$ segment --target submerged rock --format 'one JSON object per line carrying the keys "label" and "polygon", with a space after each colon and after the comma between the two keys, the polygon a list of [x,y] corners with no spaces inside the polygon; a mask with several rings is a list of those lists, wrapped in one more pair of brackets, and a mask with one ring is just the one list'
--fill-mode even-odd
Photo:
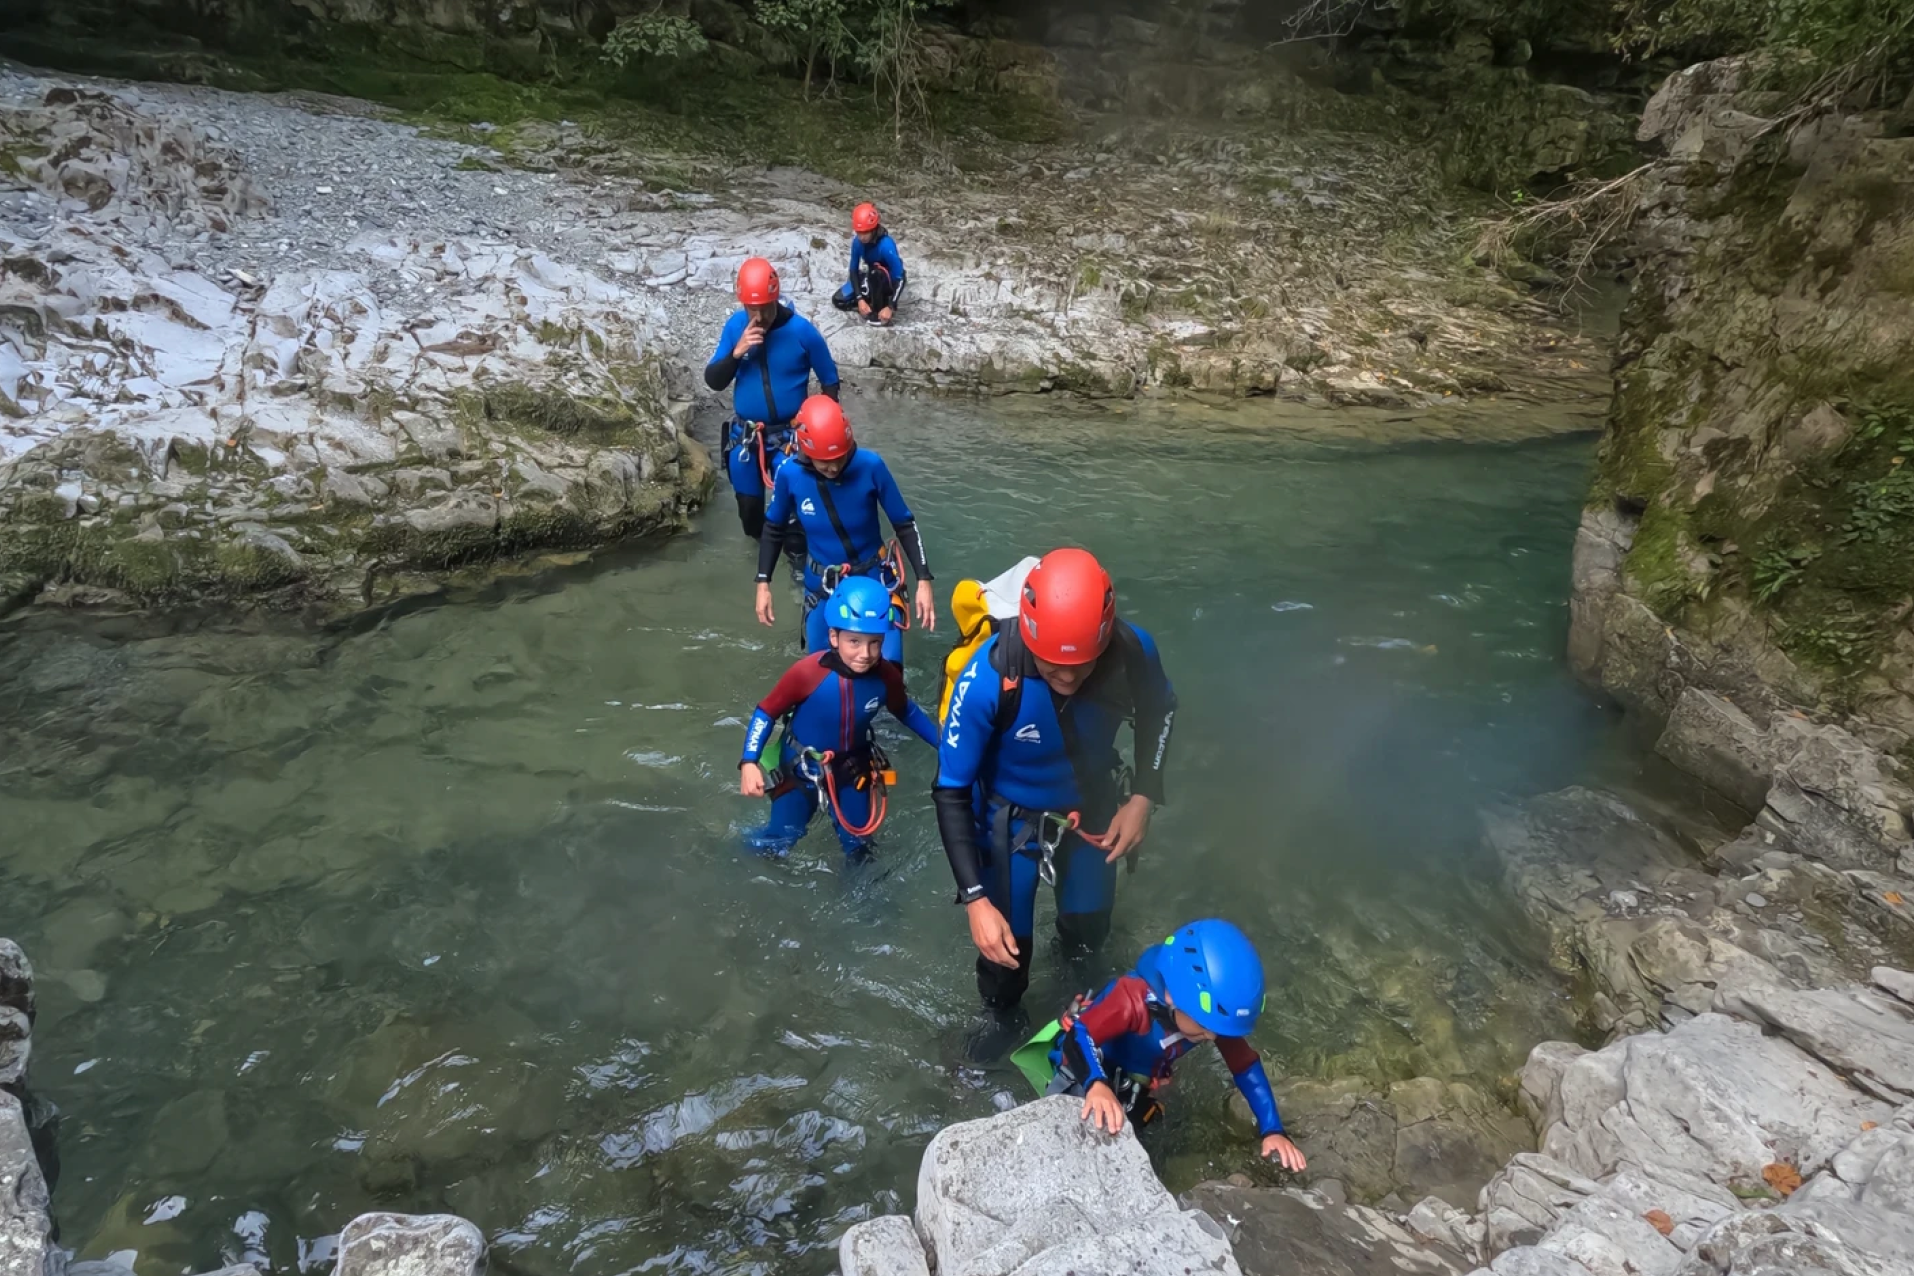
{"label": "submerged rock", "polygon": [[484,1237],[472,1223],[452,1215],[411,1215],[371,1212],[350,1221],[340,1235],[334,1276],[479,1276],[485,1253]]}
{"label": "submerged rock", "polygon": [[1246,1183],[1205,1183],[1184,1196],[1183,1202],[1222,1224],[1246,1276],[1416,1276],[1454,1276],[1469,1267],[1469,1258],[1448,1245],[1415,1232],[1404,1221],[1381,1211],[1343,1202],[1318,1192],[1250,1186]]}

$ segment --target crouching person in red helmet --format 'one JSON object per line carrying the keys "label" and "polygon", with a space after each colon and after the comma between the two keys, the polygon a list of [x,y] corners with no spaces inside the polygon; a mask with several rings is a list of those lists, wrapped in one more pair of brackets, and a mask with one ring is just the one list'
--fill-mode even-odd
{"label": "crouching person in red helmet", "polygon": [[[740,519],[747,536],[756,539],[762,534],[768,490],[791,451],[793,418],[810,393],[810,378],[816,376],[821,393],[835,400],[839,393],[840,374],[822,334],[780,297],[781,287],[776,270],[762,257],[744,261],[737,279],[737,295],[742,307],[727,322],[705,373],[706,384],[716,392],[733,386],[734,417],[725,430],[726,470],[736,496]],[[797,562],[802,546],[802,530],[790,528],[785,543]]]}
{"label": "crouching person in red helmet", "polygon": [[[1111,578],[1093,556],[1081,549],[1058,549],[1032,567],[1023,585],[1018,619],[980,646],[954,685],[941,739],[934,797],[940,833],[976,949],[978,988],[987,1007],[1000,1013],[1017,1007],[1029,983],[1039,884],[1053,886],[1059,936],[1067,951],[1096,948],[1109,933],[1118,862],[1141,846],[1152,809],[1164,800],[1164,772],[1177,699],[1149,633],[1117,618]],[[1126,767],[1117,743],[1124,722],[1134,724],[1134,762]]]}
{"label": "crouching person in red helmet", "polygon": [[870,323],[889,325],[903,297],[906,281],[905,269],[895,242],[883,225],[876,205],[867,202],[857,206],[852,215],[853,238],[850,251],[849,278],[832,299],[838,310],[855,310]]}

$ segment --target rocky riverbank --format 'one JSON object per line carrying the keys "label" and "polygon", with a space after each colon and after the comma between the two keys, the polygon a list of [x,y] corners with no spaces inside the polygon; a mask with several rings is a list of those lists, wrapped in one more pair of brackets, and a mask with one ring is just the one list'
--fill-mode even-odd
{"label": "rocky riverbank", "polygon": [[710,463],[686,432],[695,409],[718,408],[695,374],[724,313],[737,261],[759,252],[779,263],[788,297],[821,321],[854,387],[1129,395],[1151,387],[1382,405],[1429,405],[1532,383],[1554,393],[1587,377],[1593,346],[1556,326],[1545,309],[1453,258],[1459,222],[1432,167],[1372,136],[1336,136],[1336,168],[1319,162],[1325,138],[1269,140],[1250,117],[1227,134],[1134,130],[1031,150],[959,182],[901,173],[886,204],[913,261],[912,304],[893,330],[845,322],[823,303],[842,273],[842,213],[856,192],[810,173],[693,164],[700,191],[663,186],[640,156],[591,128],[529,121],[504,134],[476,127],[460,143],[427,136],[360,101],[79,80],[13,69],[0,78],[0,602],[113,600],[166,603],[268,600],[329,615],[440,587],[448,574],[539,551],[583,549],[680,528],[711,490]]}

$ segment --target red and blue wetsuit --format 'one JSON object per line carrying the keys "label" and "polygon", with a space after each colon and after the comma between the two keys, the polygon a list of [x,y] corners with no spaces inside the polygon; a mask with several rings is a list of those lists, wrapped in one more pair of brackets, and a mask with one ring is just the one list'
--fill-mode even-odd
{"label": "red and blue wetsuit", "polygon": [[[869,820],[870,787],[858,783],[868,777],[874,717],[882,708],[927,742],[936,744],[937,724],[907,695],[900,667],[881,659],[868,674],[854,675],[833,651],[806,656],[791,666],[754,712],[748,724],[741,763],[758,763],[778,721],[787,719],[781,766],[787,777],[773,789],[770,823],[746,836],[754,848],[782,856],[802,837],[819,804],[818,783],[796,774],[800,749],[834,753],[834,777],[843,819],[861,827]],[[865,851],[868,839],[851,832],[833,811],[834,826],[847,855]]]}
{"label": "red and blue wetsuit", "polygon": [[[933,792],[941,837],[963,903],[986,896],[1008,922],[1018,945],[1020,965],[1015,971],[978,958],[979,992],[992,1007],[1007,1008],[1019,1002],[1028,984],[1044,830],[1056,830],[1058,816],[1078,811],[1082,828],[1096,834],[1104,830],[1125,796],[1117,733],[1126,721],[1133,723],[1135,742],[1131,790],[1160,806],[1176,698],[1150,634],[1121,620],[1089,679],[1071,697],[1058,697],[1047,687],[1014,624],[980,647],[955,684],[939,748],[939,769]],[[1108,934],[1117,873],[1103,851],[1070,832],[1054,847],[1058,933],[1068,946],[1095,947]]]}
{"label": "red and blue wetsuit", "polygon": [[[1082,1094],[1092,1082],[1105,1081],[1134,1107],[1169,1084],[1175,1063],[1196,1044],[1177,1030],[1172,1009],[1161,1000],[1152,982],[1156,950],[1153,946],[1139,961],[1137,971],[1111,982],[1077,1013],[1065,1017],[1065,1029],[1049,1056],[1058,1073],[1052,1092]],[[1256,1050],[1242,1037],[1217,1037],[1217,1048],[1256,1120],[1261,1137],[1283,1132],[1283,1126],[1267,1075]],[[1123,1084],[1125,1077],[1137,1079],[1130,1087]]]}
{"label": "red and blue wetsuit", "polygon": [[[828,648],[828,628],[820,605],[841,576],[873,576],[891,590],[903,586],[883,556],[885,542],[880,513],[889,520],[918,580],[932,579],[913,514],[882,457],[866,448],[854,448],[837,478],[824,478],[805,458],[797,457],[777,471],[760,542],[757,581],[770,582],[793,521],[802,534],[802,541],[792,545],[793,556],[804,556],[804,623],[807,651],[818,652]],[[894,629],[884,637],[882,652],[884,659],[902,664],[902,633]]]}

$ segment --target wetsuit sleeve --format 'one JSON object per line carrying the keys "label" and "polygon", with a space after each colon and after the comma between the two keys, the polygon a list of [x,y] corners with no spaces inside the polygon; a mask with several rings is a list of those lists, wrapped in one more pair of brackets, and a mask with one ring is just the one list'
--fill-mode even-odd
{"label": "wetsuit sleeve", "polygon": [[863,243],[854,233],[851,239],[849,265],[847,280],[850,288],[855,293],[859,275],[859,268],[863,254]]}
{"label": "wetsuit sleeve", "polygon": [[895,295],[900,299],[906,280],[905,268],[894,240],[887,236],[878,248],[877,255],[880,262],[892,275],[896,282]]}
{"label": "wetsuit sleeve", "polygon": [[835,399],[840,380],[839,371],[825,339],[815,326],[806,322],[803,327],[801,340],[812,370],[818,381],[822,393]]}
{"label": "wetsuit sleeve", "polygon": [[928,567],[921,534],[914,521],[914,516],[886,464],[881,457],[874,457],[876,486],[880,505],[890,522],[918,580],[929,581],[934,579]]}
{"label": "wetsuit sleeve", "polygon": [[1132,789],[1160,806],[1165,800],[1164,777],[1177,702],[1174,690],[1163,668],[1158,650],[1152,637],[1138,628],[1136,632],[1143,658],[1143,668],[1131,672],[1136,714],[1135,727],[1135,772]]}
{"label": "wetsuit sleeve", "polygon": [[938,726],[923,709],[911,700],[905,687],[903,671],[899,665],[886,660],[879,665],[879,672],[885,686],[887,711],[934,748],[939,744]]}
{"label": "wetsuit sleeve", "polygon": [[977,844],[972,799],[994,731],[1000,684],[988,661],[989,643],[967,665],[952,694],[951,705],[939,743],[939,765],[933,793],[940,835],[959,893],[959,902],[968,903],[984,895],[980,848]]}
{"label": "wetsuit sleeve", "polygon": [[756,581],[770,582],[781,553],[787,524],[791,514],[792,500],[789,489],[789,465],[779,469],[775,477],[771,494],[765,509],[764,524],[759,537],[759,551]]}
{"label": "wetsuit sleeve", "polygon": [[761,708],[756,708],[748,725],[740,765],[759,762],[777,719],[767,713]]}
{"label": "wetsuit sleeve", "polygon": [[705,369],[705,380],[708,387],[714,391],[721,391],[730,385],[735,378],[740,361],[732,353],[748,318],[742,311],[732,315],[723,328],[716,351]]}
{"label": "wetsuit sleeve", "polygon": [[771,728],[777,721],[812,695],[828,674],[819,656],[813,655],[804,658],[790,667],[771,691],[757,706],[748,725],[740,764],[758,762],[769,737]]}
{"label": "wetsuit sleeve", "polygon": [[1062,1046],[1062,1062],[1087,1088],[1090,1083],[1110,1080],[1101,1059],[1103,1046],[1123,1035],[1145,1031],[1149,1026],[1149,1016],[1144,994],[1146,987],[1141,980],[1127,976],[1116,981],[1105,995],[1085,1009],[1075,1018]]}
{"label": "wetsuit sleeve", "polygon": [[1259,1134],[1264,1136],[1285,1132],[1269,1081],[1258,1053],[1244,1038],[1219,1038],[1216,1043],[1237,1087],[1246,1100],[1257,1122]]}

